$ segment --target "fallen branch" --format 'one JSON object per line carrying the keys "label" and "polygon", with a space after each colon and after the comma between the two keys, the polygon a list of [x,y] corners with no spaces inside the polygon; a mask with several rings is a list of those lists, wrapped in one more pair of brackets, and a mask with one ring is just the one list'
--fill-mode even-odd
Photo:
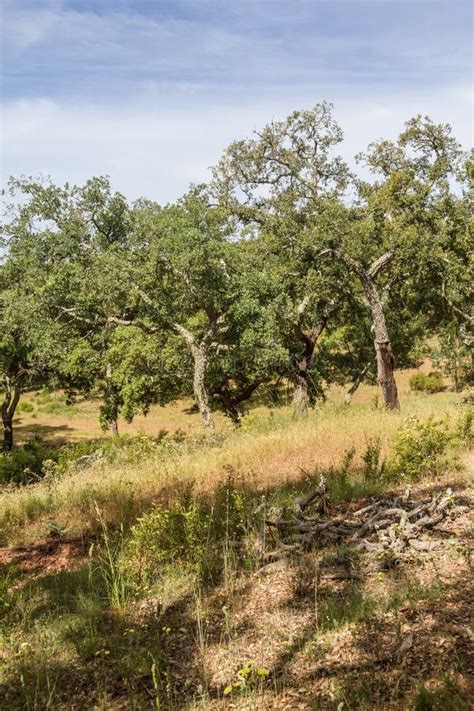
{"label": "fallen branch", "polygon": [[[351,545],[376,557],[375,561],[369,566],[368,570],[384,570],[396,565],[401,557],[410,550],[427,551],[442,545],[442,541],[421,540],[422,534],[431,530],[449,516],[464,512],[466,507],[456,505],[451,489],[421,500],[411,500],[409,490],[402,496],[378,500],[354,512],[346,511],[344,515],[333,518],[324,519],[320,513],[313,516],[306,516],[305,512],[316,499],[320,502],[319,508],[325,511],[326,484],[321,480],[320,487],[296,501],[294,518],[284,518],[265,521],[266,525],[276,529],[282,545],[279,549],[265,558],[267,560],[279,560],[302,549],[317,545],[321,548],[325,545]],[[348,577],[347,573],[340,573],[336,577]],[[360,574],[351,572],[350,577],[356,577]]]}

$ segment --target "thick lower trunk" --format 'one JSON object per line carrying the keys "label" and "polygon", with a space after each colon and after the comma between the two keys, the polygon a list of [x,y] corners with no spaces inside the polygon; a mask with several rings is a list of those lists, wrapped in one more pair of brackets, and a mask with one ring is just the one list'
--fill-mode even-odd
{"label": "thick lower trunk", "polygon": [[237,406],[231,403],[226,410],[226,414],[230,419],[235,429],[239,429],[242,426],[240,413]]}
{"label": "thick lower trunk", "polygon": [[309,404],[308,383],[306,377],[297,373],[293,397],[293,410],[295,415],[300,416],[306,414]]}
{"label": "thick lower trunk", "polygon": [[365,276],[362,282],[364,287],[371,311],[373,327],[375,338],[374,342],[376,354],[377,368],[377,379],[382,391],[385,406],[391,410],[400,410],[397,387],[394,375],[395,363],[387,328],[382,303],[376,287],[371,277]]}
{"label": "thick lower trunk", "polygon": [[314,323],[308,334],[302,329],[302,317],[304,312],[304,308],[307,303],[306,298],[300,305],[298,309],[299,317],[297,321],[293,323],[296,336],[304,346],[304,352],[300,359],[296,364],[295,371],[295,386],[293,400],[293,406],[294,414],[298,416],[305,414],[310,403],[309,378],[309,372],[316,345],[327,324],[329,319],[335,310],[336,306],[333,302],[328,304],[320,320]]}
{"label": "thick lower trunk", "polygon": [[13,447],[13,418],[3,418],[3,424],[4,432],[2,450],[5,453],[11,452]]}
{"label": "thick lower trunk", "polygon": [[112,367],[109,363],[106,369],[104,401],[104,406],[103,410],[104,416],[104,427],[114,436],[118,436],[118,418],[120,407],[119,397],[116,386],[113,381],[112,376]]}
{"label": "thick lower trunk", "polygon": [[5,398],[1,406],[1,414],[4,432],[2,448],[2,452],[10,452],[13,447],[13,443],[14,439],[13,434],[13,418],[20,399],[21,392],[21,388],[18,382],[13,386],[10,378],[7,376],[4,380],[5,390]]}
{"label": "thick lower trunk", "polygon": [[296,416],[303,416],[307,411],[310,400],[309,395],[308,372],[310,366],[314,345],[311,349],[307,346],[307,351],[305,354],[297,364],[295,370],[295,385],[293,397],[293,411]]}
{"label": "thick lower trunk", "polygon": [[375,340],[375,345],[377,361],[377,380],[382,390],[385,406],[391,410],[400,410],[397,387],[394,375],[394,359],[390,342],[388,341],[380,342]]}
{"label": "thick lower trunk", "polygon": [[205,383],[205,379],[207,364],[207,357],[205,353],[202,349],[195,346],[193,349],[194,367],[193,387],[195,399],[202,419],[203,425],[206,429],[214,429],[214,423],[209,402],[209,397]]}
{"label": "thick lower trunk", "polygon": [[222,408],[225,414],[232,422],[236,429],[241,427],[241,420],[243,413],[239,407],[242,403],[250,399],[252,395],[263,382],[268,379],[262,378],[241,386],[241,390],[233,390],[228,382],[215,390],[214,396],[219,399]]}

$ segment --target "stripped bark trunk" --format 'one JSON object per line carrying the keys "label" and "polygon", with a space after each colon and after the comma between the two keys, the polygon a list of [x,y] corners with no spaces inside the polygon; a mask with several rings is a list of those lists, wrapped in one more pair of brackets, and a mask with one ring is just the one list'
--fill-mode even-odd
{"label": "stripped bark trunk", "polygon": [[12,451],[14,442],[13,425],[13,419],[21,394],[21,388],[18,382],[14,385],[13,385],[10,378],[6,377],[4,380],[5,392],[4,400],[1,407],[1,411],[4,434],[3,438],[2,451],[6,453]]}
{"label": "stripped bark trunk", "polygon": [[307,349],[307,351],[311,350],[311,354],[306,352],[296,365],[295,384],[293,398],[293,411],[296,416],[300,416],[305,414],[309,405],[308,370],[311,364],[312,354],[314,351],[314,347],[311,349]]}
{"label": "stripped bark trunk", "polygon": [[305,310],[308,304],[308,300],[306,297],[299,306],[297,318],[293,323],[293,328],[296,336],[304,345],[304,352],[295,367],[295,385],[293,397],[293,411],[296,416],[300,416],[305,414],[308,408],[310,400],[309,393],[309,371],[317,343],[326,326],[331,314],[335,311],[336,305],[332,303],[327,307],[325,312],[319,321],[313,325],[313,327],[309,333],[303,332],[302,323]]}
{"label": "stripped bark trunk", "polygon": [[106,420],[106,424],[107,428],[113,436],[118,436],[118,417],[119,407],[116,389],[112,380],[112,368],[110,364],[108,364],[106,370],[106,390],[104,400],[105,400]]}
{"label": "stripped bark trunk", "polygon": [[205,382],[206,371],[208,359],[205,350],[202,346],[195,343],[193,338],[193,342],[189,345],[194,361],[193,387],[194,395],[202,420],[203,424],[206,429],[214,429],[214,423],[209,402],[209,397]]}
{"label": "stripped bark trunk", "polygon": [[360,281],[371,312],[373,329],[375,337],[374,342],[377,365],[377,379],[382,391],[385,406],[391,410],[400,410],[396,382],[394,376],[395,362],[384,314],[383,305],[374,280],[380,270],[392,261],[396,253],[397,248],[393,247],[374,262],[368,270],[359,263],[348,257],[339,250],[331,248],[323,251],[320,255],[331,254],[342,262],[348,270],[356,274]]}
{"label": "stripped bark trunk", "polygon": [[214,332],[214,323],[208,330],[201,341],[197,341],[193,334],[186,328],[178,323],[174,323],[170,326],[175,332],[182,336],[193,358],[193,389],[194,397],[202,419],[203,425],[205,429],[214,429],[214,423],[209,402],[209,395],[206,384],[206,374],[208,362],[208,352],[209,342]]}
{"label": "stripped bark trunk", "polygon": [[361,280],[371,311],[373,328],[375,337],[374,344],[376,353],[377,371],[377,379],[382,391],[385,406],[391,410],[399,410],[400,406],[398,396],[398,391],[394,375],[395,363],[394,357],[386,324],[385,316],[381,299],[377,289],[372,279],[368,274],[364,274]]}

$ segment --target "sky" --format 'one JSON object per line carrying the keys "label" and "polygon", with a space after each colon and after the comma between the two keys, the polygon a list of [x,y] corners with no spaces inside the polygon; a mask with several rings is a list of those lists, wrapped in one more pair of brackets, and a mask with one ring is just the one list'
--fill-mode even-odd
{"label": "sky", "polygon": [[417,113],[428,114],[434,121],[449,122],[465,149],[470,147],[473,121],[472,86],[472,2],[459,0],[0,0],[2,14],[1,63],[1,177],[4,185],[9,175],[50,175],[54,182],[80,184],[93,175],[110,175],[113,187],[132,199],[145,196],[163,203],[179,198],[192,182],[206,181],[211,166],[230,142],[247,136],[266,123],[324,100],[333,102],[335,115],[346,135],[340,152],[349,162],[375,138],[395,138],[406,120]]}

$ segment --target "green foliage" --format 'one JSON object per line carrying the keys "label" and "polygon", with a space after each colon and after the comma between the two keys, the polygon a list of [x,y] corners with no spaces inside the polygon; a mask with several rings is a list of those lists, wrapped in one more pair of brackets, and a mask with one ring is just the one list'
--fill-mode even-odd
{"label": "green foliage", "polygon": [[49,470],[48,462],[57,462],[59,458],[59,452],[46,445],[41,438],[35,437],[25,444],[8,453],[0,454],[0,484],[14,483],[17,484],[28,484],[33,483],[43,478]]}
{"label": "green foliage", "polygon": [[240,544],[245,536],[247,521],[247,509],[245,499],[230,480],[227,484],[221,486],[210,500],[196,500],[189,491],[176,506],[166,509],[156,507],[139,519],[133,528],[128,550],[128,557],[143,583],[152,580],[164,565],[177,561],[192,568],[204,579],[211,577],[222,569],[225,547],[232,548]]}
{"label": "green foliage", "polygon": [[[55,392],[48,388],[44,388],[36,394],[35,403],[38,413],[60,415],[69,415],[74,402],[68,394],[59,392]],[[26,406],[31,403],[25,402]]]}
{"label": "green foliage", "polygon": [[383,480],[385,473],[385,460],[382,456],[382,445],[380,437],[375,437],[367,442],[366,448],[361,457],[364,464],[363,471],[364,479],[369,482],[374,482]]}
{"label": "green foliage", "polygon": [[427,475],[434,477],[440,472],[446,462],[442,459],[447,451],[453,436],[449,429],[448,423],[444,421],[438,421],[431,417],[427,421],[421,422],[416,418],[409,418],[400,429],[397,435],[393,449],[387,463],[387,476],[398,481],[415,481]]}
{"label": "green foliage", "polygon": [[464,446],[471,447],[474,443],[474,406],[469,406],[463,414],[459,418],[456,429],[456,435],[459,439],[461,445]]}
{"label": "green foliage", "polygon": [[415,391],[421,392],[434,393],[443,391],[445,388],[442,373],[434,371],[428,374],[421,372],[411,375],[409,382],[410,388]]}
{"label": "green foliage", "polygon": [[25,401],[19,403],[17,411],[20,413],[21,412],[27,413],[29,414],[34,412],[35,408],[34,404],[30,401]]}
{"label": "green foliage", "polygon": [[261,686],[271,672],[265,667],[258,666],[254,661],[250,660],[240,667],[236,673],[236,678],[230,684],[225,687],[223,692],[225,696],[234,695],[238,693]]}
{"label": "green foliage", "polygon": [[450,320],[446,319],[439,328],[439,335],[435,346],[430,349],[429,354],[434,365],[442,369],[445,374],[454,382],[455,389],[459,390],[470,384],[474,377],[472,370],[472,343],[473,335],[463,322],[459,323],[454,319]]}
{"label": "green foliage", "polygon": [[[165,404],[193,392],[205,426],[212,426],[211,409],[220,408],[237,426],[249,400],[260,387],[284,380],[301,386],[301,402],[315,404],[332,382],[343,384],[375,377],[372,325],[384,331],[377,340],[390,340],[399,365],[409,365],[420,342],[435,332],[458,388],[472,375],[465,368],[472,338],[472,254],[469,237],[470,208],[463,157],[449,127],[418,115],[407,122],[396,141],[376,141],[362,158],[376,176],[370,183],[355,178],[336,151],[344,136],[329,103],[323,102],[309,110],[292,112],[286,119],[269,123],[250,139],[233,142],[219,161],[210,184],[195,186],[176,203],[163,206],[143,198],[131,204],[103,177],[94,177],[81,186],[55,186],[46,180],[12,179],[9,188],[15,199],[1,233],[6,255],[0,266],[0,371],[5,393],[33,384],[54,383],[69,395],[99,391],[102,399],[100,424],[114,432],[120,415],[130,422],[137,413],[147,414],[152,403]],[[42,404],[43,412],[66,413],[68,401]],[[433,377],[429,383],[413,382],[429,392],[439,389]]]}

